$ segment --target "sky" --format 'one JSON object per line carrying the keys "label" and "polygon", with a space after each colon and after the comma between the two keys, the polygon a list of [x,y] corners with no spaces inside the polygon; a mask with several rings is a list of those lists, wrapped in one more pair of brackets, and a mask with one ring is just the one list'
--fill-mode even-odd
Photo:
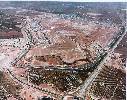
{"label": "sky", "polygon": [[[127,0],[8,0],[11,1],[58,1],[71,2],[127,2]],[[7,0],[0,0],[1,1],[9,1]]]}

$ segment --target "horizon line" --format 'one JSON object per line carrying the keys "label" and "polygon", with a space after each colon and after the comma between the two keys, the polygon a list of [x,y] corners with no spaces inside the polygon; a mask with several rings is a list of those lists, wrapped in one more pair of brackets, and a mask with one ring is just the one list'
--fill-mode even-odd
{"label": "horizon line", "polygon": [[16,1],[36,1],[34,2],[39,1],[45,1],[54,2],[52,1],[57,2],[107,2],[111,3],[116,2],[121,3],[119,2],[123,3],[121,2],[126,3],[127,3],[127,1],[125,0],[111,0],[113,1],[109,0],[0,0],[1,1],[9,1],[7,2]]}

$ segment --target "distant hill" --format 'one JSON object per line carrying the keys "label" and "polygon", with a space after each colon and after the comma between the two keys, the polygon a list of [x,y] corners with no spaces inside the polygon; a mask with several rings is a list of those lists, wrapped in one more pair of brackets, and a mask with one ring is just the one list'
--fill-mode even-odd
{"label": "distant hill", "polygon": [[80,9],[84,9],[91,10],[89,9],[96,10],[100,11],[105,9],[108,10],[115,10],[122,9],[126,8],[127,4],[127,3],[121,2],[114,3],[112,2],[108,3],[107,1],[106,3],[100,2],[91,3],[89,2],[81,3],[83,2],[57,2],[53,1],[55,2],[51,1],[0,1],[0,6],[3,7],[9,7],[7,6],[16,7],[20,7],[29,9],[44,10],[59,11],[63,11],[69,9],[73,10]]}
{"label": "distant hill", "polygon": [[123,20],[124,22],[126,18],[126,12],[120,9],[126,9],[127,5],[127,3],[123,2],[93,2],[94,3],[86,2],[64,2],[48,1],[0,1],[0,7],[2,8],[7,7],[22,8],[26,9],[39,11],[43,12],[47,12],[57,14],[62,14],[71,15],[69,16],[74,15],[82,18],[86,18],[89,19],[88,17],[90,16],[85,16],[87,12],[98,13],[99,13],[103,15],[98,17],[98,21],[106,21],[108,18],[109,22],[117,23],[115,24],[121,24]]}

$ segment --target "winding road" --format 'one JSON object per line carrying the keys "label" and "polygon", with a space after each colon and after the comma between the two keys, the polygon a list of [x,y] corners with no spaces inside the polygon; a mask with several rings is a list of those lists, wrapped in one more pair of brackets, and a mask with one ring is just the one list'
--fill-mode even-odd
{"label": "winding road", "polygon": [[[100,64],[97,65],[96,68],[89,78],[86,79],[86,81],[84,81],[83,85],[80,86],[77,90],[70,94],[75,95],[76,95],[80,97],[83,97],[85,93],[96,77],[99,73],[103,67],[103,65],[106,61],[108,58],[112,53],[122,39],[123,37],[126,33],[126,31],[125,31],[116,42],[114,46],[105,52],[107,52],[107,56],[106,54],[103,60],[102,58],[102,62],[101,60]],[[12,63],[11,67],[12,66],[14,65],[23,57],[24,57],[31,47],[32,45],[33,47],[34,43],[32,43],[32,37],[30,28],[29,24],[30,26],[29,22],[26,22],[26,26],[23,27],[23,32],[26,40],[24,41],[27,43],[23,46],[25,47],[18,55]],[[46,93],[54,97],[61,98],[63,98],[63,95],[54,93],[50,91],[45,89],[39,88],[37,86],[33,85],[31,85],[22,80],[18,79],[13,73],[11,70],[12,69],[7,69],[7,70],[10,75],[14,80],[15,81],[23,85],[28,85],[26,86],[32,87],[36,89],[41,91],[42,92]],[[57,69],[57,68],[52,69],[50,68],[49,70],[58,70],[62,71],[65,70],[69,71],[67,70],[71,71],[70,70],[74,71],[83,70],[83,69],[74,68],[76,69],[67,68],[61,68]],[[48,70],[48,68],[46,69]]]}

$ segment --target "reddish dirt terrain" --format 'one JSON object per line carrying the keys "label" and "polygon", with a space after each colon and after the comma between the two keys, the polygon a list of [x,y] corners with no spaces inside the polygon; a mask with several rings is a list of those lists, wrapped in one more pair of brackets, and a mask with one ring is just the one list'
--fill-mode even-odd
{"label": "reddish dirt terrain", "polygon": [[122,54],[122,56],[124,59],[127,58],[127,32],[125,35],[115,50],[116,53],[118,53]]}
{"label": "reddish dirt terrain", "polygon": [[[48,67],[53,67],[55,66],[60,67],[64,67],[68,65],[68,67],[76,67],[79,65],[87,64],[93,62],[95,57],[97,56],[97,51],[105,48],[109,42],[118,31],[118,27],[115,25],[111,25],[103,23],[102,24],[97,24],[93,22],[90,22],[79,24],[78,21],[64,20],[65,19],[55,18],[52,14],[50,19],[47,14],[46,18],[40,18],[44,15],[42,15],[37,16],[32,16],[31,20],[35,20],[35,22],[39,22],[39,27],[41,27],[40,30],[36,24],[35,27],[31,28],[32,31],[29,33],[32,35],[36,45],[32,45],[28,53],[17,62],[15,66],[13,66],[12,71],[17,78],[19,79],[19,83],[17,84],[22,84],[22,89],[20,89],[19,94],[21,97],[26,99],[27,100],[38,99],[38,97],[47,96],[48,93],[44,93],[40,92],[39,88],[40,89],[45,89],[54,93],[63,95],[65,91],[72,91],[82,84],[83,81],[88,77],[87,73],[78,75],[78,76],[70,74],[71,73],[62,72],[58,73],[47,71],[43,68]],[[4,55],[1,61],[1,65],[4,66],[10,66],[9,64],[15,59],[18,54],[20,50],[19,48],[15,48],[15,46],[11,48],[4,46],[6,47],[1,48],[2,55]],[[13,38],[21,38],[23,37],[22,33],[15,31],[9,31],[8,33],[4,32],[0,34],[0,38],[4,39]],[[118,58],[118,61],[113,61],[112,59],[109,63],[114,65],[113,68],[118,69],[121,64]],[[100,48],[94,48],[92,47],[97,45],[96,44],[100,46]],[[8,98],[8,99],[13,100],[14,98],[13,96]],[[28,83],[30,85],[24,85],[24,83]],[[34,89],[36,88],[32,86],[36,86],[38,89]],[[28,23],[29,24],[33,23],[32,22],[32,21]],[[38,30],[35,30],[37,26]],[[6,55],[3,54],[6,52]],[[72,84],[72,86],[68,85]]]}
{"label": "reddish dirt terrain", "polygon": [[0,39],[4,39],[17,38],[23,38],[23,36],[21,32],[14,31],[10,31],[8,32],[0,32]]}
{"label": "reddish dirt terrain", "polygon": [[111,58],[105,63],[103,68],[93,82],[90,87],[88,91],[87,90],[88,96],[88,97],[92,97],[90,98],[97,100],[95,99],[107,100],[112,98],[113,100],[117,100],[117,99],[121,100],[125,100],[126,96],[126,72],[124,68],[123,69],[122,59],[121,59],[119,54],[117,53],[113,53],[115,54],[112,54]]}
{"label": "reddish dirt terrain", "polygon": [[[106,25],[108,26],[99,25],[91,22],[89,24],[88,22],[89,28],[86,23],[86,25],[79,25],[83,27],[83,29],[81,29],[76,22],[71,22],[70,20],[56,19],[53,21],[50,19],[41,20],[40,25],[42,26],[43,30],[38,32],[33,32],[32,34],[34,38],[35,36],[35,41],[39,41],[40,42],[44,39],[46,38],[48,41],[48,43],[43,44],[46,46],[42,46],[42,45],[31,48],[31,49],[26,56],[24,60],[27,59],[32,59],[30,62],[27,60],[28,62],[36,66],[37,65],[65,65],[67,64],[76,66],[77,65],[78,65],[91,62],[96,56],[95,51],[95,49],[91,48],[91,44],[92,45],[98,42],[102,49],[106,47],[108,43],[118,31],[118,28],[119,27],[111,25],[113,26]],[[35,16],[34,20],[40,21],[40,18],[37,17],[37,19]],[[49,21],[51,20],[51,23],[47,23],[47,21]],[[84,31],[87,30],[87,33]],[[78,25],[74,25],[74,24],[76,24]],[[41,38],[41,39],[39,38],[40,36]],[[35,35],[36,33],[36,37]]]}

